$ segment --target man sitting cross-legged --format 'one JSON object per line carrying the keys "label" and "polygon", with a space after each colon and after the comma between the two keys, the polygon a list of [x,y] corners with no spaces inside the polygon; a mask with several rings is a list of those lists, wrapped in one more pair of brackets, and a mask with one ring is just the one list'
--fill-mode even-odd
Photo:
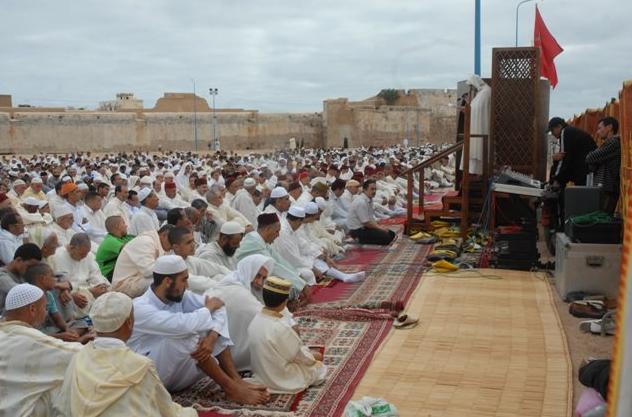
{"label": "man sitting cross-legged", "polygon": [[244,237],[235,255],[238,261],[250,255],[258,254],[266,256],[275,260],[274,270],[270,273],[292,282],[291,300],[299,300],[303,303],[308,301],[311,293],[309,286],[296,269],[286,261],[283,257],[272,245],[279,236],[281,228],[280,221],[278,215],[274,213],[264,213],[258,216],[258,226],[257,230],[249,233]]}
{"label": "man sitting cross-legged", "polygon": [[30,284],[24,283],[12,288],[7,295],[4,319],[0,323],[0,385],[2,393],[0,397],[0,416],[23,416],[42,417],[51,415],[52,400],[58,393],[63,382],[65,369],[75,353],[81,349],[82,345],[77,343],[68,343],[48,336],[36,329],[45,321],[47,300],[43,290]]}
{"label": "man sitting cross-legged", "polygon": [[344,282],[356,282],[365,279],[365,272],[360,272],[353,274],[347,274],[335,268],[335,263],[328,257],[324,253],[318,245],[312,243],[305,239],[300,235],[299,231],[303,226],[303,221],[305,217],[305,210],[297,205],[292,205],[289,210],[285,218],[281,219],[282,226],[279,238],[274,241],[273,246],[282,256],[288,263],[298,270],[304,280],[312,285],[315,284],[317,279],[321,279],[326,275]]}
{"label": "man sitting cross-legged", "polygon": [[168,255],[160,258],[154,264],[154,281],[150,288],[140,297],[134,300],[135,321],[133,334],[128,343],[132,350],[153,360],[161,380],[170,391],[183,390],[208,375],[224,389],[228,400],[248,404],[264,403],[269,397],[265,387],[248,384],[242,380],[235,368],[229,348],[232,344],[229,336],[225,307],[220,299],[199,296],[187,290],[188,270],[186,263],[179,255]]}
{"label": "man sitting cross-legged", "polygon": [[96,339],[74,356],[67,369],[61,391],[55,402],[55,408],[68,417],[90,416],[111,417],[138,415],[162,417],[191,417],[199,415],[193,408],[184,408],[172,401],[171,396],[161,382],[155,367],[151,360],[132,351],[125,344],[132,334],[134,323],[134,315],[132,301],[127,295],[119,292],[110,292],[97,299],[93,306],[91,315],[97,335]]}
{"label": "man sitting cross-legged", "polygon": [[325,380],[327,373],[327,368],[322,362],[323,357],[321,353],[312,351],[304,345],[299,336],[286,321],[281,313],[286,307],[291,286],[291,282],[275,277],[268,277],[264,283],[263,290],[263,299],[266,306],[252,320],[248,328],[252,369],[254,373],[253,380],[266,384],[272,393],[297,393],[312,385],[318,385]]}

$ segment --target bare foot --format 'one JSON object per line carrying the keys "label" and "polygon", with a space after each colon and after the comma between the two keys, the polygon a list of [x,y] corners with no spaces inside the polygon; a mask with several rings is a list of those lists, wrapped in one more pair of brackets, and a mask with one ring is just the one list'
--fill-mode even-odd
{"label": "bare foot", "polygon": [[253,389],[259,391],[267,391],[267,387],[264,385],[257,384],[251,383],[242,379],[239,382],[244,385],[250,389]]}
{"label": "bare foot", "polygon": [[323,360],[323,355],[320,351],[316,350],[311,350],[312,355],[313,355],[315,360],[318,361],[322,362]]}
{"label": "bare foot", "polygon": [[263,404],[269,400],[269,394],[265,391],[261,391],[253,389],[247,387],[243,384],[236,384],[228,390],[228,387],[225,391],[227,400],[235,402],[242,404]]}
{"label": "bare foot", "polygon": [[263,385],[251,383],[241,378],[242,377],[238,375],[236,376],[231,378],[235,383],[240,384],[250,389],[253,389],[261,391],[266,391],[267,387]]}

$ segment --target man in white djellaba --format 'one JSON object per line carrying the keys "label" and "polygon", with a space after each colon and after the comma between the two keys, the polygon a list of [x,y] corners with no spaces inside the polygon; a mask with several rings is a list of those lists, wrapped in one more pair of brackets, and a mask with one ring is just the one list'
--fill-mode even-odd
{"label": "man in white djellaba", "polygon": [[270,399],[265,386],[249,384],[242,379],[235,368],[229,348],[232,344],[229,334],[225,308],[222,301],[217,298],[199,296],[187,290],[188,268],[182,257],[175,255],[167,255],[157,259],[153,267],[154,275],[153,284],[142,296],[134,300],[134,312],[135,320],[133,333],[127,344],[132,350],[153,360],[161,380],[168,390],[177,391],[185,389],[207,375],[220,385],[224,390],[228,400],[246,404],[260,404]]}
{"label": "man in white djellaba", "polygon": [[52,415],[52,400],[59,394],[66,368],[73,357],[83,346],[78,343],[67,343],[44,334],[37,329],[44,321],[47,315],[47,297],[41,289],[30,284],[24,283],[15,286],[7,293],[4,320],[0,321],[0,383],[2,393],[0,397],[0,416],[18,416],[47,417]]}
{"label": "man in white djellaba", "polygon": [[297,393],[312,385],[321,384],[327,378],[327,367],[322,363],[323,357],[322,353],[310,350],[302,341],[297,333],[284,319],[282,312],[286,307],[292,284],[288,281],[275,277],[268,277],[264,283],[262,294],[265,306],[253,319],[248,328],[252,369],[254,373],[252,380],[266,384],[272,393]]}

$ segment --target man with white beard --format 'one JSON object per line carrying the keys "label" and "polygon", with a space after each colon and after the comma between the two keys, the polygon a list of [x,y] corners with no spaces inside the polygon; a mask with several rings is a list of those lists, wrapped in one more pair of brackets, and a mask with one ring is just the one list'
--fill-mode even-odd
{"label": "man with white beard", "polygon": [[257,182],[252,178],[246,178],[243,183],[243,188],[237,191],[231,203],[232,207],[244,215],[255,229],[257,225],[256,221],[257,217],[260,213],[253,199],[254,192],[255,194]]}

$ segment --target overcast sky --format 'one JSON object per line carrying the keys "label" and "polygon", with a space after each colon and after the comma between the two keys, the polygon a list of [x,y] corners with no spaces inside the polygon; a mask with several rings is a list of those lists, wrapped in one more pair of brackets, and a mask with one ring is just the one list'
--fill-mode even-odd
{"label": "overcast sky", "polygon": [[[322,99],[344,97],[354,100],[370,97],[383,88],[455,88],[457,82],[473,72],[474,0],[247,0],[220,1],[166,0],[51,1],[3,0],[0,15],[0,52],[0,94],[12,94],[14,104],[78,106],[96,107],[99,101],[112,99],[117,92],[132,92],[150,108],[164,92],[192,91],[195,78],[198,94],[208,99],[208,87],[218,87],[217,107],[237,107],[272,112],[322,111]],[[624,79],[632,79],[632,24],[632,0],[547,0],[538,2],[543,18],[565,52],[556,59],[560,85],[551,93],[551,114],[568,117],[589,107],[599,107],[618,94]],[[482,73],[487,77],[491,70],[491,47],[515,45],[515,0],[482,0]],[[534,3],[523,4],[520,15],[520,46],[533,44]]]}

